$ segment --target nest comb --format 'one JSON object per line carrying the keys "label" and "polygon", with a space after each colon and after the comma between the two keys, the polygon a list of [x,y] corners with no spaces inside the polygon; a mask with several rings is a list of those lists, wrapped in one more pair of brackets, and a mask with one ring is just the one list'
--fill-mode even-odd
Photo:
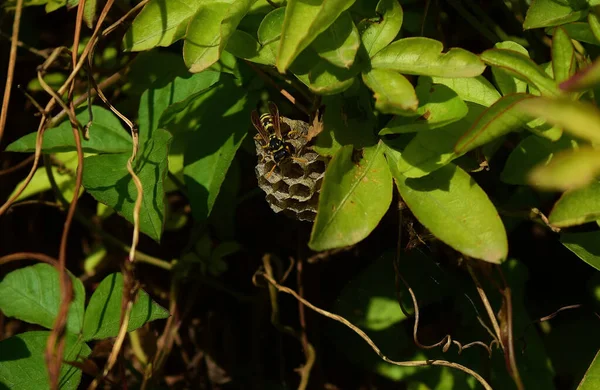
{"label": "nest comb", "polygon": [[[268,178],[267,177],[275,164],[268,151],[262,148],[262,140],[259,135],[254,138],[258,160],[255,170],[258,181],[258,185],[266,194],[266,199],[273,211],[277,213],[282,212],[289,217],[305,221],[314,221],[317,211],[319,194],[326,166],[327,160],[309,148],[305,137],[308,133],[309,124],[303,121],[280,117],[281,129],[284,140],[292,145],[295,151],[294,156],[306,161],[297,161],[289,158],[279,164]],[[292,134],[288,134],[291,130],[295,130]]]}

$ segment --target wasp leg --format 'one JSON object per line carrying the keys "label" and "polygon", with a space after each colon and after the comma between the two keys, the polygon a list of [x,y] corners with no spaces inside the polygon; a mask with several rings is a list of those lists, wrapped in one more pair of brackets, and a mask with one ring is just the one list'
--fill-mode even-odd
{"label": "wasp leg", "polygon": [[274,164],[270,171],[269,172],[265,177],[268,181],[269,178],[272,174],[277,166],[277,164]]}
{"label": "wasp leg", "polygon": [[308,162],[309,161],[303,158],[300,158],[292,156],[290,157],[295,161],[303,164],[307,164]]}

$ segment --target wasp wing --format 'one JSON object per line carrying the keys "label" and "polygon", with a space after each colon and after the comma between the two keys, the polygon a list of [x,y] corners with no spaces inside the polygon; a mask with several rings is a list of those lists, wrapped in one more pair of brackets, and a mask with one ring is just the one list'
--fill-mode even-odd
{"label": "wasp wing", "polygon": [[251,114],[251,119],[254,126],[260,135],[263,140],[264,140],[266,145],[270,144],[269,143],[269,135],[263,127],[258,114],[256,110],[253,110]]}
{"label": "wasp wing", "polygon": [[273,123],[275,130],[275,134],[279,139],[283,139],[281,132],[280,119],[279,111],[277,106],[272,102],[269,102],[268,105],[269,112],[273,119]]}

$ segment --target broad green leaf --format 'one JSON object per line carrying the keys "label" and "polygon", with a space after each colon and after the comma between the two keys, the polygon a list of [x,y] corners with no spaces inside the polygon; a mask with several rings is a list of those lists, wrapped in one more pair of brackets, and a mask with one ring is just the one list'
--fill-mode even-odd
{"label": "broad green leaf", "polygon": [[374,92],[375,104],[375,108],[382,113],[402,115],[411,114],[416,111],[419,104],[415,90],[410,82],[401,74],[395,71],[386,69],[373,69],[362,74],[362,78],[365,84]]}
{"label": "broad green leaf", "polygon": [[598,390],[600,387],[600,351],[599,351],[590,365],[587,370],[577,389],[578,390]]}
{"label": "broad green leaf", "polygon": [[523,27],[525,30],[550,26],[555,26],[575,21],[585,15],[586,11],[575,9],[570,5],[571,1],[541,0],[533,0],[527,12]]}
{"label": "broad green leaf", "polygon": [[303,83],[308,86],[313,93],[324,95],[331,95],[340,93],[350,88],[356,81],[356,77],[360,71],[362,66],[358,59],[354,63],[350,69],[337,67],[317,56],[315,52],[308,48],[297,59],[290,68],[293,74]]}
{"label": "broad green leaf", "polygon": [[364,20],[359,24],[359,28],[362,42],[369,56],[372,57],[378,52],[392,42],[398,34],[402,25],[403,19],[403,12],[401,7],[397,0],[380,0],[376,7],[377,14],[381,16],[381,20],[376,21],[368,20]]}
{"label": "broad green leaf", "polygon": [[[87,153],[119,153],[131,150],[131,137],[125,129],[118,118],[110,111],[98,106],[92,106],[92,116],[93,120],[89,129],[90,140],[86,140],[81,137],[83,151]],[[51,153],[76,151],[76,147],[70,122],[66,120],[56,127],[49,129],[44,132],[43,138],[42,151],[45,153]],[[7,146],[6,151],[19,152],[34,152],[35,148],[37,133],[31,133],[24,136]],[[83,127],[89,122],[90,117],[87,107],[77,109],[77,118]]]}
{"label": "broad green leaf", "polygon": [[478,119],[456,144],[454,149],[457,153],[462,154],[474,149],[521,127],[525,126],[526,122],[526,116],[520,113],[515,107],[519,102],[533,98],[533,96],[525,94],[512,94],[503,97],[487,109]]}
{"label": "broad green leaf", "polygon": [[474,77],[480,75],[486,67],[476,55],[460,48],[452,48],[446,53],[442,54],[443,44],[437,40],[421,37],[399,39],[381,50],[371,59],[372,68],[378,68],[391,69],[406,74],[447,77]]}
{"label": "broad green leaf", "polygon": [[558,95],[560,93],[554,80],[550,79],[541,67],[540,67],[527,56],[517,51],[505,49],[490,49],[483,52],[480,56],[481,60],[492,67],[498,67],[510,74],[534,86],[541,91],[543,95]]}
{"label": "broad green leaf", "polygon": [[284,73],[290,66],[299,54],[313,42],[315,38],[333,24],[340,14],[351,6],[355,0],[323,0],[319,1],[311,0],[290,0],[287,5],[281,35],[281,39],[278,52],[276,65],[279,72]]}
{"label": "broad green leaf", "polygon": [[[499,67],[490,67],[496,84],[503,95],[506,95],[514,93],[523,93],[527,92],[527,83]],[[529,53],[524,47],[517,43],[512,41],[505,41],[503,42],[499,42],[494,45],[495,48],[500,49],[512,50],[520,53],[528,57],[529,57]]]}
{"label": "broad green leaf", "polygon": [[430,78],[420,78],[416,91],[420,105],[416,111],[416,116],[409,117],[397,116],[388,123],[385,128],[380,131],[380,135],[399,133],[416,132],[431,130],[444,126],[457,121],[467,115],[468,107],[453,90],[444,85],[432,85]]}
{"label": "broad green leaf", "polygon": [[570,78],[575,73],[577,65],[574,48],[569,37],[563,28],[557,27],[553,36],[552,43],[552,65],[554,78],[557,83],[560,83]]}
{"label": "broad green leaf", "polygon": [[588,15],[588,23],[591,31],[596,39],[596,40],[600,41],[600,16],[599,16],[594,12],[590,12]]}
{"label": "broad green leaf", "polygon": [[576,137],[590,141],[592,143],[600,143],[600,109],[589,103],[563,99],[540,97],[521,100],[514,108],[526,115],[542,118],[550,123],[561,127],[566,131]]}
{"label": "broad green leaf", "polygon": [[335,22],[315,39],[312,43],[312,47],[321,58],[338,67],[345,68],[350,68],[354,61],[361,42],[360,36],[349,12],[343,12],[335,21]]}
{"label": "broad green leaf", "polygon": [[453,90],[464,102],[471,102],[488,107],[497,101],[502,96],[486,78],[480,75],[480,76],[465,78],[451,78],[433,77],[432,80],[434,84],[441,84],[446,86]]}
{"label": "broad green leaf", "polygon": [[564,191],[571,190],[584,187],[595,179],[600,173],[600,150],[595,150],[590,147],[587,147],[576,150],[567,150],[559,153],[547,164],[543,164],[534,168],[529,175],[529,184],[543,190]]}
{"label": "broad green leaf", "polygon": [[[264,46],[274,42],[279,41],[282,31],[286,8],[284,7],[279,7],[270,12],[265,16],[260,25],[257,32],[257,35],[259,43]],[[277,55],[276,51],[274,54]]]}
{"label": "broad green leaf", "polygon": [[[134,170],[141,181],[143,188],[143,201],[139,216],[140,231],[146,234],[156,241],[160,241],[163,229],[165,209],[164,180],[167,173],[167,155],[171,141],[171,134],[163,129],[157,129],[151,139],[141,146],[133,165]],[[133,223],[133,213],[137,192],[135,185],[127,169],[127,162],[130,156],[129,154],[116,154],[114,155],[102,155],[87,157],[84,163],[83,184],[87,191],[98,201],[111,207],[126,219]]]}
{"label": "broad green leaf", "polygon": [[176,138],[183,137],[185,145],[184,160],[184,179],[189,195],[193,215],[197,221],[204,220],[208,217],[219,192],[223,181],[236,152],[247,133],[249,124],[250,113],[254,105],[251,101],[246,90],[238,87],[234,82],[227,78],[222,81],[219,85],[189,100],[186,105],[178,105],[169,109],[161,119],[161,126],[170,130]]}
{"label": "broad green leaf", "polygon": [[561,233],[560,242],[567,248],[585,262],[600,272],[600,231],[590,231],[592,232],[572,233]]}
{"label": "broad green leaf", "polygon": [[157,82],[141,96],[139,108],[139,140],[141,144],[153,136],[154,131],[159,127],[160,119],[162,115],[168,113],[167,108],[172,109],[177,109],[188,104],[189,100],[194,98],[208,89],[219,81],[221,75],[217,72],[211,71],[206,71],[201,73],[190,75],[186,77],[176,77],[168,81],[160,80]]}
{"label": "broad green leaf", "polygon": [[218,61],[222,52],[225,48],[229,39],[236,29],[239,23],[256,0],[233,0],[217,1],[209,0],[201,3],[188,25],[184,42],[183,51],[184,60],[191,73],[202,72]]}
{"label": "broad green leaf", "polygon": [[[91,297],[88,305],[86,309],[83,327],[83,336],[84,340],[98,340],[117,336],[119,329],[124,281],[122,273],[113,273],[105,278],[98,286]],[[144,290],[139,289],[132,308],[127,329],[130,332],[142,326],[146,323],[157,319],[168,318],[169,312],[152,300]]]}
{"label": "broad green leaf", "polygon": [[546,139],[534,135],[530,135],[519,143],[509,156],[499,179],[508,184],[519,185],[528,185],[527,176],[530,171],[536,166],[543,164],[548,164],[554,157],[556,153],[563,150],[572,149],[577,148],[577,142],[565,136],[556,142],[552,142]]}
{"label": "broad green leaf", "polygon": [[[34,265],[15,270],[6,275],[0,282],[0,310],[7,316],[16,318],[31,323],[37,324],[52,330],[58,312],[61,300],[58,272],[56,268],[46,263],[39,263]],[[83,322],[85,295],[85,289],[80,280],[69,274],[72,282],[74,297],[70,305],[66,328],[71,334],[79,334],[82,328]]]}
{"label": "broad green leaf", "polygon": [[[32,331],[13,336],[0,342],[0,387],[13,390],[36,390],[49,388],[49,378],[44,356],[50,331]],[[82,373],[80,369],[67,363],[74,361],[81,363],[91,354],[91,349],[74,334],[69,333],[65,334],[65,344],[64,353],[59,375],[59,389],[64,390],[74,390],[78,389]]]}
{"label": "broad green leaf", "polygon": [[560,88],[567,91],[584,91],[588,89],[594,88],[600,84],[600,59],[596,59],[592,64],[581,70],[575,74],[571,77],[560,84]]}
{"label": "broad green leaf", "polygon": [[136,17],[124,37],[123,42],[124,50],[133,51],[142,51],[150,49],[157,46],[169,46],[176,41],[184,37],[187,26],[190,19],[203,1],[201,0],[184,1],[180,0],[151,0]]}
{"label": "broad green leaf", "polygon": [[154,88],[161,84],[167,84],[177,77],[191,77],[180,53],[174,53],[157,48],[146,52],[139,53],[131,63],[130,71],[127,76],[127,81],[124,88],[128,95],[133,95],[132,99],[140,95],[148,89],[154,86]]}
{"label": "broad green leaf", "polygon": [[[567,33],[571,39],[577,40],[582,42],[600,46],[600,41],[594,34],[590,26],[587,22],[572,22],[574,23],[565,24],[561,26]],[[553,33],[552,29],[545,31],[549,34]]]}
{"label": "broad green leaf", "polygon": [[459,139],[485,109],[486,107],[471,103],[468,103],[469,111],[466,117],[458,121],[439,128],[434,131],[426,131],[418,132],[415,137],[411,140],[398,157],[397,166],[398,172],[408,178],[416,178],[424,176],[444,166],[461,155],[454,152],[454,146]]}
{"label": "broad green leaf", "polygon": [[236,30],[228,40],[226,50],[235,56],[249,61],[266,65],[275,65],[275,54],[268,50],[264,50],[254,37],[244,31]]}
{"label": "broad green leaf", "polygon": [[583,188],[570,191],[564,193],[554,206],[549,216],[549,222],[553,225],[559,227],[566,227],[579,225],[600,219],[600,182],[596,181]]}
{"label": "broad green leaf", "polygon": [[384,146],[381,142],[375,146],[365,148],[361,150],[356,150],[350,145],[344,146],[338,151],[329,164],[324,178],[319,200],[319,206],[317,216],[311,234],[309,246],[313,250],[320,251],[352,245],[366,238],[377,225],[389,207],[392,196],[392,178],[383,154]]}
{"label": "broad green leaf", "polygon": [[506,232],[497,211],[487,195],[469,175],[454,164],[449,164],[422,178],[411,179],[404,176],[397,170],[399,152],[388,148],[386,154],[391,169],[401,196],[417,219],[433,234],[442,241],[456,250],[468,256],[498,264],[507,258],[508,248]]}

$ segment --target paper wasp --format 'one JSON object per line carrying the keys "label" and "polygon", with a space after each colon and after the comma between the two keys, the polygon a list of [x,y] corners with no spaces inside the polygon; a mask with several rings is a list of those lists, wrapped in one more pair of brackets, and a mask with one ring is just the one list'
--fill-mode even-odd
{"label": "paper wasp", "polygon": [[304,161],[304,160],[292,156],[294,152],[294,148],[290,143],[285,141],[282,134],[280,117],[278,107],[273,103],[269,101],[268,106],[269,113],[265,113],[259,116],[256,110],[252,111],[251,119],[254,126],[265,143],[262,147],[268,151],[272,158],[275,164],[267,176],[267,178],[271,175],[274,170],[280,163],[290,157],[295,160]]}

